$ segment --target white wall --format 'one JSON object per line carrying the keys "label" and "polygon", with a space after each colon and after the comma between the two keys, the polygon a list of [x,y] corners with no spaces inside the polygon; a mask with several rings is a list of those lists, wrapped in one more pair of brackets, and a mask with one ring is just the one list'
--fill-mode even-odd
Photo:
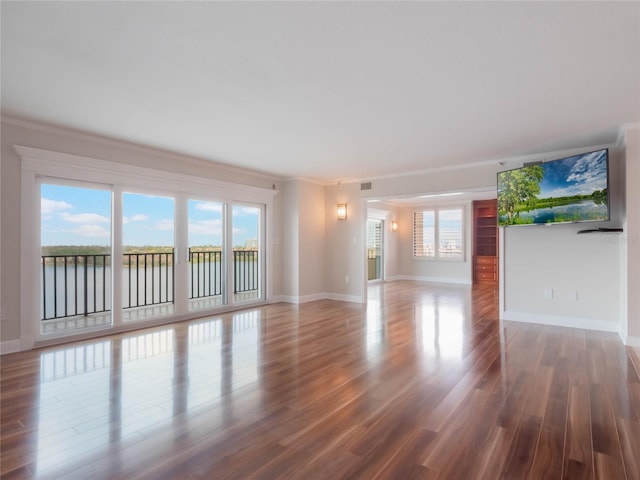
{"label": "white wall", "polygon": [[[625,309],[629,309],[629,335],[636,339],[640,333],[640,320],[635,312],[640,312],[637,302],[638,280],[638,243],[637,197],[638,173],[639,156],[636,133],[627,136],[626,177],[621,165],[625,160],[618,147],[609,145],[611,158],[612,221],[599,226],[619,226],[623,220],[625,197],[623,183],[627,182],[627,226],[630,237],[627,243],[619,234],[595,234],[577,235],[577,230],[597,226],[599,224],[513,227],[504,231],[503,260],[505,267],[501,282],[504,287],[503,318],[619,332]],[[327,260],[326,287],[328,292],[356,298],[364,293],[358,286],[365,284],[364,269],[358,257],[364,246],[361,232],[364,219],[361,207],[367,198],[380,198],[447,191],[480,189],[495,185],[497,171],[521,166],[524,161],[546,160],[562,157],[601,147],[595,146],[490,162],[463,169],[441,170],[373,180],[371,190],[360,192],[358,183],[328,187],[327,192],[327,225]],[[411,219],[410,208],[399,211],[399,275],[471,279],[471,265],[459,265],[459,272],[452,265],[416,264],[411,257]],[[622,309],[623,259],[628,248],[629,252],[628,267],[628,304]],[[335,204],[349,202],[349,219],[345,222],[335,221]],[[553,299],[544,299],[546,288],[553,290]]]}
{"label": "white wall", "polygon": [[[578,230],[586,227],[574,225],[555,225],[547,226],[507,227],[504,231],[504,270],[505,319],[520,320],[610,331],[617,331],[620,319],[620,305],[619,296],[620,288],[619,265],[620,247],[617,234],[577,234]],[[552,298],[545,298],[545,289],[552,289]]]}
{"label": "white wall", "polygon": [[282,250],[282,275],[283,289],[280,300],[299,303],[325,297],[325,190],[324,186],[300,179],[292,179],[284,182],[282,201],[283,233]]}
{"label": "white wall", "polygon": [[[325,203],[326,233],[325,266],[325,290],[333,298],[350,301],[359,302],[364,300],[365,270],[365,242],[364,231],[366,223],[365,207],[359,188],[359,184],[348,184],[344,185],[326,187]],[[346,220],[337,220],[336,207],[338,203],[348,203],[348,214]]]}
{"label": "white wall", "polygon": [[[610,207],[612,221],[583,224],[569,224],[504,227],[501,245],[504,269],[500,278],[504,289],[504,319],[619,332],[622,320],[620,259],[621,251],[620,234],[610,233],[577,234],[578,230],[591,229],[601,226],[620,226],[623,213],[621,191],[624,180],[623,157],[617,148],[611,147],[609,163],[611,201]],[[559,154],[547,158],[559,158],[567,155]]]}
{"label": "white wall", "polygon": [[[326,204],[327,212],[327,250],[326,285],[327,291],[338,296],[347,297],[355,301],[364,297],[364,286],[366,282],[363,252],[365,247],[364,226],[366,214],[363,209],[367,199],[376,198],[390,198],[456,190],[468,190],[485,189],[495,185],[499,161],[472,166],[445,170],[426,171],[421,173],[372,180],[372,190],[361,191],[359,182],[327,187]],[[411,248],[407,249],[407,245],[411,245],[412,227],[409,209],[398,209],[397,216],[399,227],[397,234],[398,264],[394,276],[406,276],[439,278],[459,283],[470,283],[470,263],[429,262],[416,263],[407,256],[407,252],[412,258]],[[339,222],[335,217],[335,204],[348,202],[348,220]],[[466,256],[470,260],[471,252]]]}
{"label": "white wall", "polygon": [[[169,153],[149,148],[111,140],[68,130],[3,118],[1,136],[1,213],[0,226],[2,234],[1,251],[2,262],[0,300],[2,324],[0,328],[0,346],[15,345],[21,337],[20,324],[20,307],[21,201],[21,161],[13,145],[19,145],[122,163],[245,185],[279,189],[282,182],[280,178],[230,167],[199,159]],[[274,285],[281,285],[280,268],[276,268]],[[280,225],[279,211],[274,211],[274,225]],[[279,249],[275,246],[275,258],[279,258]],[[271,232],[276,237],[281,237],[280,232]]]}
{"label": "white wall", "polygon": [[284,297],[288,299],[293,299],[299,297],[299,284],[298,280],[299,270],[299,254],[298,250],[299,240],[299,213],[298,209],[299,183],[293,179],[283,184],[282,199],[282,237],[281,242],[282,250],[281,271],[282,288],[281,292]]}
{"label": "white wall", "polygon": [[640,347],[640,128],[636,128],[627,132],[625,138],[626,184],[626,230],[620,244],[626,247],[627,270],[626,275],[626,308],[628,320],[626,334],[627,343],[635,346]]}
{"label": "white wall", "polygon": [[325,272],[324,268],[325,258],[325,186],[300,180],[300,185],[298,205],[299,211],[299,236],[298,251],[300,268],[299,273],[299,295],[303,298],[314,298],[318,295],[324,295],[325,289]]}

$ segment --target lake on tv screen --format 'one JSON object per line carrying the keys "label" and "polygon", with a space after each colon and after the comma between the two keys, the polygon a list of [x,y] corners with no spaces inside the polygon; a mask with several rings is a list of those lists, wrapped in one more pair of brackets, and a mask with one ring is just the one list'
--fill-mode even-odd
{"label": "lake on tv screen", "polygon": [[560,206],[543,208],[520,213],[520,218],[526,223],[540,224],[562,222],[593,221],[604,221],[608,219],[608,209],[606,204],[597,204],[592,200],[584,200],[578,203]]}

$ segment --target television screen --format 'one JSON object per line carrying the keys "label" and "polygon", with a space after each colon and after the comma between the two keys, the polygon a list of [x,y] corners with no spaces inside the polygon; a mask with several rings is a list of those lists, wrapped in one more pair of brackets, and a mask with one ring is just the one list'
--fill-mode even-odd
{"label": "television screen", "polygon": [[498,226],[597,221],[609,221],[608,169],[608,149],[603,149],[582,154],[498,173]]}

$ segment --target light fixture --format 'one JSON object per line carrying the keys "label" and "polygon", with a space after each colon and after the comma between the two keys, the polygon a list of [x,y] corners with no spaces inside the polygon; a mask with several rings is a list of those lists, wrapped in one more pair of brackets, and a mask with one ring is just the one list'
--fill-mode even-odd
{"label": "light fixture", "polygon": [[391,222],[391,230],[394,232],[396,232],[398,228],[398,224],[395,220]]}
{"label": "light fixture", "polygon": [[337,204],[337,218],[340,220],[346,220],[347,218],[347,205],[346,203],[344,204]]}

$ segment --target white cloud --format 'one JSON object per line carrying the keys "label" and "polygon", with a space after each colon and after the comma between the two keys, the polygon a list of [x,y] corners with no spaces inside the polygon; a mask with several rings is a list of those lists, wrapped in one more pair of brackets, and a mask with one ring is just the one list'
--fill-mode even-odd
{"label": "white cloud", "polygon": [[124,216],[123,219],[123,223],[126,224],[132,222],[141,222],[146,220],[150,217],[149,216],[145,214],[136,214],[131,217],[128,217]]}
{"label": "white cloud", "polygon": [[156,230],[165,231],[170,231],[174,229],[174,223],[173,219],[161,219],[155,223],[154,227]]}
{"label": "white cloud", "polygon": [[192,222],[189,222],[189,233],[192,234],[220,235],[222,234],[222,221],[218,219],[212,220],[204,220]]}
{"label": "white cloud", "polygon": [[89,213],[71,214],[64,212],[59,216],[64,221],[76,224],[83,224],[110,223],[109,217],[104,216],[94,213]]}
{"label": "white cloud", "polygon": [[68,232],[84,237],[97,237],[106,238],[110,237],[110,231],[102,226],[93,224],[88,224],[84,225],[81,225],[77,228],[71,230]]}
{"label": "white cloud", "polygon": [[222,204],[218,203],[210,202],[198,202],[195,206],[196,210],[205,211],[209,211],[221,213],[222,211]]}
{"label": "white cloud", "polygon": [[595,181],[602,180],[606,181],[606,163],[602,160],[602,156],[600,152],[594,152],[583,157],[578,160],[573,167],[567,178],[567,182],[578,182],[586,184],[592,183]]}
{"label": "white cloud", "polygon": [[49,215],[56,212],[67,210],[73,208],[73,206],[67,202],[63,201],[54,200],[42,197],[41,200],[41,213],[45,215]]}
{"label": "white cloud", "polygon": [[240,206],[235,206],[234,205],[233,210],[234,215],[251,215],[255,216],[259,214],[260,210],[258,207]]}

